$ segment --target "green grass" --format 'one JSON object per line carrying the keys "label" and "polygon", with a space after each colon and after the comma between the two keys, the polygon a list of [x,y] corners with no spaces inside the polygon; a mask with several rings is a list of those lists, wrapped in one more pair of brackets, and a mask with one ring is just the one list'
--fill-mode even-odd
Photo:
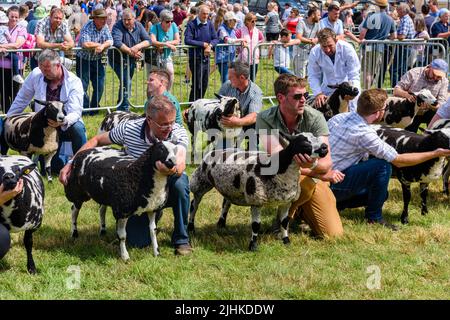
{"label": "green grass", "polygon": [[[70,236],[70,203],[66,200],[61,184],[55,181],[52,185],[46,183],[45,214],[43,225],[34,235],[34,257],[39,273],[35,276],[28,275],[26,268],[26,255],[22,240],[23,234],[13,234],[12,248],[6,257],[0,261],[0,299],[301,299],[449,299],[450,200],[441,194],[441,183],[432,183],[429,198],[429,216],[420,216],[418,186],[413,186],[413,198],[410,208],[410,224],[397,232],[363,223],[363,209],[347,210],[341,213],[345,234],[342,238],[318,240],[298,231],[290,232],[291,246],[286,246],[272,235],[265,234],[260,237],[259,251],[254,253],[246,251],[251,234],[249,208],[233,206],[230,211],[227,230],[217,230],[216,225],[222,200],[214,190],[204,197],[196,217],[197,233],[191,238],[194,249],[192,256],[176,257],[170,245],[173,218],[170,210],[166,210],[159,225],[158,239],[161,255],[155,259],[149,249],[129,249],[131,260],[127,263],[120,261],[118,243],[115,236],[115,221],[109,209],[107,213],[107,235],[101,239],[99,235],[98,206],[92,202],[85,203],[78,220],[80,238],[72,240]],[[392,179],[389,190],[390,197],[385,206],[384,215],[390,222],[398,222],[402,207],[401,189],[398,181]],[[85,119],[89,137],[94,135],[102,119],[101,115]],[[262,219],[262,229],[268,229],[274,216],[273,212],[265,209]],[[374,273],[373,266],[379,270],[381,277],[379,289],[369,289]],[[74,273],[69,271],[77,267],[80,275],[79,288],[72,289],[66,285],[73,282]]]}

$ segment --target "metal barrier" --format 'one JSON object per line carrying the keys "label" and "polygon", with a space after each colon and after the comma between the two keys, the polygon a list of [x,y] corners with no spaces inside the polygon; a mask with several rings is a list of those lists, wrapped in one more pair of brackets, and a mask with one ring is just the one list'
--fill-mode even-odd
{"label": "metal barrier", "polygon": [[440,58],[447,59],[447,53],[446,48],[439,42],[413,41],[365,40],[361,45],[359,52],[361,64],[362,82],[362,88],[367,89],[373,87],[389,89],[394,88],[398,81],[400,81],[401,76],[414,67],[420,67],[427,66],[433,59]]}

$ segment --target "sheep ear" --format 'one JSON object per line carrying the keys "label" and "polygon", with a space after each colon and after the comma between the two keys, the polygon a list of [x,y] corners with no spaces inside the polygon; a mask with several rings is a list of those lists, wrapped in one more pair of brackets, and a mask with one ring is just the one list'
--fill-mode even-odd
{"label": "sheep ear", "polygon": [[220,98],[221,100],[223,96],[220,95],[216,93],[213,94],[220,100]]}
{"label": "sheep ear", "polygon": [[424,132],[424,134],[426,134],[430,135],[440,130],[430,129],[425,129]]}
{"label": "sheep ear", "polygon": [[19,173],[18,176],[19,178],[24,175],[27,175],[36,168],[37,165],[33,163],[34,164],[31,164],[22,168]]}
{"label": "sheep ear", "polygon": [[35,102],[44,106],[47,106],[49,103],[45,101],[37,100],[39,99],[34,99]]}

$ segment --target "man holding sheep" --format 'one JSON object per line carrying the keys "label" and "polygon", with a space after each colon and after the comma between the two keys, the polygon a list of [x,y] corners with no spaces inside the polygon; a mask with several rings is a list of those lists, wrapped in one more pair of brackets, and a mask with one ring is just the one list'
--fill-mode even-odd
{"label": "man holding sheep", "polygon": [[[190,191],[188,177],[184,172],[186,167],[186,153],[188,142],[188,136],[186,130],[175,121],[176,117],[175,107],[166,96],[158,96],[151,100],[146,111],[146,117],[128,121],[120,124],[109,132],[105,132],[95,136],[86,143],[80,150],[81,151],[101,146],[114,144],[123,145],[127,154],[137,158],[154,143],[158,141],[169,141],[177,145],[176,164],[172,169],[168,169],[165,165],[158,161],[155,166],[162,173],[168,176],[168,196],[167,207],[172,207],[174,215],[174,231],[172,235],[172,243],[175,248],[175,254],[186,255],[192,253],[187,231],[188,216],[190,203],[189,196]],[[72,159],[61,171],[59,179],[62,184],[66,185],[72,168]],[[127,228],[127,243],[139,239],[141,235],[134,234]]]}

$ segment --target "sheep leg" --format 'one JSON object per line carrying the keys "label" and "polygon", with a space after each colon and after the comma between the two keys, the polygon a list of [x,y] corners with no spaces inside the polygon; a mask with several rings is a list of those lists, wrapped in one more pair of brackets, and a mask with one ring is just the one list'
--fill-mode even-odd
{"label": "sheep leg", "polygon": [[221,215],[217,223],[217,226],[220,228],[224,228],[226,227],[226,223],[227,215],[231,206],[231,202],[228,200],[224,198],[223,200],[222,207]]}
{"label": "sheep leg", "polygon": [[24,240],[23,240],[27,255],[27,269],[30,274],[36,274],[37,272],[33,257],[32,255],[33,237],[32,237],[34,230],[26,230],[24,236]]}
{"label": "sheep leg", "polygon": [[102,236],[106,235],[106,214],[107,206],[103,205],[100,205],[99,211],[100,221],[100,236]]}
{"label": "sheep leg", "polygon": [[153,253],[155,257],[159,255],[159,251],[157,242],[156,233],[156,224],[155,219],[157,211],[153,211],[152,212],[148,212],[149,224],[150,234],[153,251]]}
{"label": "sheep leg", "polygon": [[45,169],[47,176],[47,180],[50,184],[53,181],[51,173],[51,161],[53,157],[57,152],[58,151],[55,151],[46,155],[45,156]]}
{"label": "sheep leg", "polygon": [[424,183],[420,183],[420,193],[422,202],[421,203],[421,213],[422,215],[426,215],[428,212],[427,204],[428,188],[428,184]]}
{"label": "sheep leg", "polygon": [[129,256],[128,252],[126,248],[126,226],[128,218],[123,218],[121,219],[117,219],[116,224],[116,232],[120,242],[119,247],[120,245],[120,255],[123,261],[125,261],[125,262],[129,260]]}
{"label": "sheep leg", "polygon": [[190,212],[188,226],[188,231],[195,234],[195,224],[194,224],[196,212],[203,197],[206,193],[212,189],[212,186],[202,174],[197,171],[198,169],[193,173],[191,180],[191,191],[193,194],[193,199],[190,206]]}
{"label": "sheep leg", "polygon": [[72,228],[71,232],[72,234],[72,238],[78,238],[77,221],[80,209],[81,209],[82,204],[75,204],[75,202],[72,206]]}
{"label": "sheep leg", "polygon": [[450,158],[447,158],[447,163],[444,169],[443,180],[443,190],[444,194],[449,195],[450,183],[449,178],[450,180]]}
{"label": "sheep leg", "polygon": [[402,189],[404,206],[403,211],[401,217],[401,223],[403,224],[407,224],[410,222],[409,221],[408,214],[409,216],[408,209],[411,198],[411,192],[410,185],[407,185],[403,183],[401,183]]}
{"label": "sheep leg", "polygon": [[284,244],[290,244],[290,242],[288,234],[289,223],[290,219],[288,216],[289,208],[290,208],[290,204],[286,206],[280,206],[278,209],[278,218],[281,222],[280,227],[281,225],[281,237]]}
{"label": "sheep leg", "polygon": [[257,241],[261,223],[260,216],[260,208],[251,206],[252,220],[252,237],[249,246],[249,250],[252,251],[256,251],[258,246]]}

